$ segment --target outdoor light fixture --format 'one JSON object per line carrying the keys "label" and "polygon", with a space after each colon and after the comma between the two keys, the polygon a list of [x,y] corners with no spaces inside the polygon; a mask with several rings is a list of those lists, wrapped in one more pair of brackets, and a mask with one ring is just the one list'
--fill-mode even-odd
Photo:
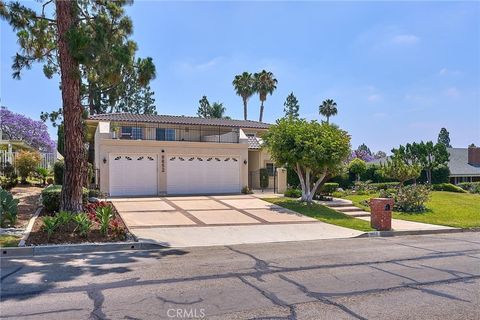
{"label": "outdoor light fixture", "polygon": [[103,161],[103,163],[106,164],[107,160],[104,156]]}
{"label": "outdoor light fixture", "polygon": [[247,160],[244,160],[244,164],[246,165],[247,164]]}

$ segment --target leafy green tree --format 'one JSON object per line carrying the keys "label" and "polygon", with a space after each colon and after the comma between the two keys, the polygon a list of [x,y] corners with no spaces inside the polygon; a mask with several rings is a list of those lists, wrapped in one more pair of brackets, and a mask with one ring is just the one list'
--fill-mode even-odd
{"label": "leafy green tree", "polygon": [[446,128],[441,128],[440,132],[439,133],[437,142],[445,145],[445,147],[450,148],[451,148],[450,141],[449,133]]}
{"label": "leafy green tree", "polygon": [[352,159],[348,165],[348,168],[351,173],[355,174],[357,182],[358,181],[360,181],[360,175],[364,173],[367,169],[367,167],[366,162],[359,158],[354,158],[353,161]]}
{"label": "leafy green tree", "polygon": [[362,143],[357,149],[357,151],[362,152],[364,152],[369,155],[372,155],[372,152],[371,151],[365,143]]}
{"label": "leafy green tree", "polygon": [[203,96],[199,101],[199,106],[197,110],[197,115],[202,118],[208,118],[210,114],[210,111],[211,107],[209,102],[207,96]]}
{"label": "leafy green tree", "polygon": [[299,116],[299,104],[297,99],[293,93],[293,91],[286,99],[284,103],[284,107],[285,117],[291,117],[298,118]]}
{"label": "leafy green tree", "polygon": [[253,75],[254,81],[254,91],[259,94],[259,98],[261,102],[259,120],[261,123],[263,119],[264,107],[264,102],[266,99],[268,94],[272,95],[272,93],[276,90],[276,86],[278,82],[274,76],[272,72],[267,72],[265,69],[260,72]]}
{"label": "leafy green tree", "polygon": [[374,156],[375,159],[379,159],[386,158],[387,155],[386,154],[384,151],[379,151],[375,153]]}
{"label": "leafy green tree", "polygon": [[264,136],[265,145],[274,160],[278,166],[289,167],[295,171],[299,178],[302,191],[301,201],[311,202],[316,191],[322,184],[341,170],[343,163],[349,154],[350,148],[350,137],[347,132],[340,129],[338,127],[313,121],[309,122],[304,119],[286,118],[278,119],[276,124],[270,127],[268,131]]}
{"label": "leafy green tree", "polygon": [[[109,1],[79,0],[75,1],[60,1],[44,0],[39,12],[17,2],[8,2],[0,1],[0,16],[6,20],[17,33],[20,49],[14,58],[13,69],[13,78],[19,78],[22,70],[31,68],[34,62],[44,63],[44,72],[47,78],[58,72],[61,78],[62,110],[64,122],[65,162],[64,185],[61,198],[61,209],[75,212],[82,211],[82,186],[86,170],[84,143],[84,107],[81,102],[87,97],[87,110],[100,105],[93,103],[94,99],[105,95],[116,102],[114,93],[123,92],[112,90],[123,82],[123,75],[133,74],[133,69],[138,76],[139,83],[144,83],[153,77],[154,66],[151,59],[137,60],[133,59],[137,44],[127,39],[133,30],[131,20],[125,16],[124,6],[131,2],[127,0]],[[91,113],[99,113],[98,110],[90,109]]]}
{"label": "leafy green tree", "polygon": [[449,158],[449,154],[444,143],[438,143],[434,145],[432,141],[425,142],[421,141],[420,143],[413,142],[412,144],[408,143],[404,146],[400,145],[398,149],[392,149],[393,156],[406,163],[404,164],[418,165],[425,171],[428,184],[432,182],[432,169],[441,165],[447,165]]}
{"label": "leafy green tree", "polygon": [[402,187],[406,181],[418,178],[421,172],[421,166],[417,164],[408,164],[398,157],[392,157],[391,161],[388,158],[385,164],[381,164],[381,172],[383,176],[400,182],[400,187]]}
{"label": "leafy green tree", "polygon": [[325,99],[319,107],[319,113],[324,116],[325,116],[327,120],[326,119],[327,125],[329,122],[329,118],[332,116],[336,115],[338,111],[336,101],[335,103],[333,99],[327,99],[326,101]]}
{"label": "leafy green tree", "polygon": [[244,120],[247,120],[247,109],[248,99],[255,93],[254,86],[254,79],[251,73],[247,72],[243,72],[242,74],[236,75],[232,83],[236,92],[236,94],[242,98],[244,107]]}
{"label": "leafy green tree", "polygon": [[223,103],[215,102],[211,105],[209,112],[209,118],[225,118],[224,114],[226,110],[226,109],[223,105]]}

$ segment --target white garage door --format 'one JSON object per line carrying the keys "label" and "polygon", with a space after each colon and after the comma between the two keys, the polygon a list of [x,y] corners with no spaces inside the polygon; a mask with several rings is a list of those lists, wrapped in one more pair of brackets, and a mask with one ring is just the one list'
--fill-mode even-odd
{"label": "white garage door", "polygon": [[225,193],[237,193],[241,191],[240,180],[240,161],[239,157],[205,157],[198,157],[183,155],[185,156],[172,156],[168,157],[167,168],[167,192],[170,194],[202,194]]}
{"label": "white garage door", "polygon": [[110,154],[110,169],[109,174],[110,184],[110,195],[113,196],[158,195],[157,180],[157,156],[150,154]]}

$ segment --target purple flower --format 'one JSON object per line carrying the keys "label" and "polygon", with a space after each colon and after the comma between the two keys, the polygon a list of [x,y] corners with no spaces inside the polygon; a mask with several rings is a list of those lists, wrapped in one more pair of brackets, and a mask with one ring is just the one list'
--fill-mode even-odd
{"label": "purple flower", "polygon": [[349,162],[354,159],[357,158],[358,158],[366,162],[369,162],[374,160],[375,158],[366,151],[364,150],[356,150],[352,152],[348,160]]}
{"label": "purple flower", "polygon": [[23,141],[30,146],[43,152],[54,152],[56,149],[56,143],[50,138],[46,124],[41,121],[35,121],[23,115],[12,112],[3,107],[0,110],[0,126],[2,138],[8,140],[18,140]]}

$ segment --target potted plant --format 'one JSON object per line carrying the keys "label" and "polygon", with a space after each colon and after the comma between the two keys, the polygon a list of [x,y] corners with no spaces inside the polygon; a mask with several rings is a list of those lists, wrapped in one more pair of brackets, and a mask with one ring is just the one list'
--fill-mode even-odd
{"label": "potted plant", "polygon": [[111,125],[110,129],[111,127],[112,137],[114,139],[119,139],[120,137],[119,133],[119,129],[120,129],[118,125],[114,124],[111,124]]}

